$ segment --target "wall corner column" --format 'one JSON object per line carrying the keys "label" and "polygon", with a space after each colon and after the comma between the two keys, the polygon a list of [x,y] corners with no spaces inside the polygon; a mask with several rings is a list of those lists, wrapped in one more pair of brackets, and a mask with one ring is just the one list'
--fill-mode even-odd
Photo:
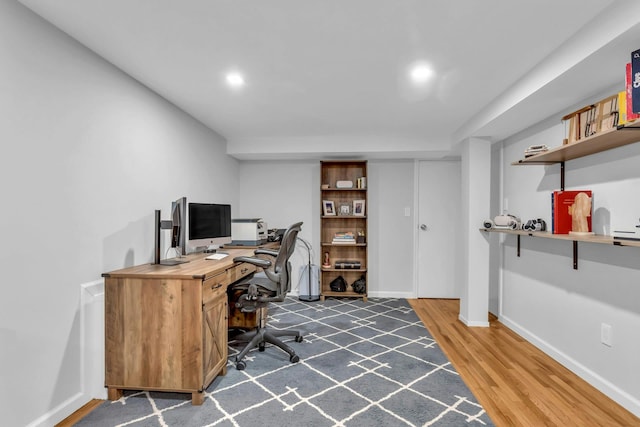
{"label": "wall corner column", "polygon": [[461,143],[461,198],[462,242],[463,254],[462,265],[463,269],[459,319],[468,326],[488,327],[489,299],[489,237],[479,231],[484,220],[490,217],[491,159],[491,141],[480,138],[469,138]]}

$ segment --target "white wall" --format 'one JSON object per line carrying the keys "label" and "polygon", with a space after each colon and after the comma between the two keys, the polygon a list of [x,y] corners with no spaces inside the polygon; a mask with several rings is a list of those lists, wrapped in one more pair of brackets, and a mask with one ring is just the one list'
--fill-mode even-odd
{"label": "white wall", "polygon": [[181,196],[204,201],[219,200],[237,204],[238,162],[226,156],[223,139],[48,24],[15,1],[0,0],[0,139],[2,146],[0,173],[2,207],[0,259],[3,288],[0,310],[0,425],[17,426],[31,424],[52,425],[95,396],[84,390],[82,367],[96,364],[84,359],[87,331],[82,331],[80,307],[93,305],[91,298],[81,297],[81,289],[91,289],[104,271],[152,261],[154,209],[162,209],[166,219],[171,201]]}
{"label": "white wall", "polygon": [[[267,224],[268,228],[285,228],[299,221],[304,222],[299,237],[312,244],[312,263],[319,265],[319,245],[317,241],[319,233],[319,227],[314,214],[320,208],[319,193],[312,190],[320,188],[319,179],[319,162],[299,160],[301,161],[246,161],[240,163],[239,184],[239,204],[238,215],[233,218],[262,218]],[[309,254],[304,244],[299,244],[294,255],[291,260],[293,273],[292,282],[292,295],[298,295],[298,279],[301,267],[309,262]]]}
{"label": "white wall", "polygon": [[[414,171],[413,161],[368,161],[368,204],[367,208],[369,256],[369,297],[415,297],[413,286],[413,217],[404,217],[404,206],[413,207]],[[284,228],[296,221],[304,221],[301,237],[312,243],[314,252],[314,263],[320,264],[319,218],[321,210],[320,203],[320,161],[247,161],[240,164],[240,187],[239,218],[263,218],[270,228]],[[300,264],[307,262],[305,249],[300,247],[293,264],[293,271],[297,272]],[[297,283],[293,283],[292,294],[296,293]]]}
{"label": "white wall", "polygon": [[[638,336],[640,322],[640,249],[583,243],[578,246],[578,270],[572,269],[572,242],[530,238],[521,239],[521,258],[516,256],[516,236],[502,236],[502,305],[500,320],[640,417],[640,342]],[[609,232],[612,223],[628,217],[634,226],[640,216],[640,168],[640,143],[566,162],[565,189],[593,189],[594,230],[598,233]],[[564,127],[554,118],[506,142],[503,151],[504,197],[508,202],[509,211],[525,220],[540,217],[550,222],[550,192],[560,188],[560,166],[510,166],[511,162],[521,158],[526,147],[536,144],[560,145],[564,134]],[[612,326],[613,347],[605,346],[600,342],[602,322]]]}

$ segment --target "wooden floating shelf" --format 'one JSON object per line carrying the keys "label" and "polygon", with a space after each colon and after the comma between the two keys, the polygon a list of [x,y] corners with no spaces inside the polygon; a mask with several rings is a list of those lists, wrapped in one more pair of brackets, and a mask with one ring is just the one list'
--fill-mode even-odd
{"label": "wooden floating shelf", "polygon": [[517,235],[517,256],[520,257],[520,236],[538,237],[548,239],[571,241],[573,244],[573,268],[578,270],[578,242],[583,242],[619,246],[640,247],[640,241],[615,239],[611,236],[593,234],[591,235],[554,234],[550,232],[518,230],[501,229],[493,228],[489,229],[485,228],[480,228],[481,231],[490,232],[494,232]]}
{"label": "wooden floating shelf", "polygon": [[360,243],[350,244],[345,243],[341,244],[325,243],[321,243],[322,246],[326,246],[345,247],[365,247],[368,245],[365,243]]}
{"label": "wooden floating shelf", "polygon": [[328,291],[323,291],[321,297],[321,301],[324,301],[325,297],[347,297],[358,298],[362,298],[365,303],[367,300],[367,294],[361,294],[351,291],[340,292]]}
{"label": "wooden floating shelf", "polygon": [[354,188],[321,188],[321,191],[363,191],[363,192],[367,190],[366,188],[358,188],[352,187]]}
{"label": "wooden floating shelf", "polygon": [[513,162],[512,165],[536,165],[555,164],[597,153],[630,144],[640,142],[640,120],[621,127],[611,129],[569,144],[553,148],[545,152]]}
{"label": "wooden floating shelf", "polygon": [[495,232],[541,238],[561,240],[593,243],[620,246],[640,247],[640,241],[626,240],[621,240],[615,239],[611,236],[601,235],[586,235],[586,236],[567,234],[553,234],[550,232],[518,230],[499,229],[493,228],[489,229],[485,228],[480,228],[481,231],[491,232]]}

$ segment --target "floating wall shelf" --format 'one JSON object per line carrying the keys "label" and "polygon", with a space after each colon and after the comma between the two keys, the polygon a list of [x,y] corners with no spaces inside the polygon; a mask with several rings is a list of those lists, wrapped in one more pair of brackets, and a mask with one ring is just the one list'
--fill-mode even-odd
{"label": "floating wall shelf", "polygon": [[569,241],[573,241],[573,268],[578,269],[578,242],[582,242],[620,246],[640,247],[640,241],[614,239],[612,236],[598,235],[586,235],[560,234],[553,234],[549,232],[544,232],[540,231],[536,232],[523,230],[498,229],[494,228],[489,229],[481,227],[481,231],[490,232],[494,232],[517,235],[517,256],[520,257],[520,236],[526,236]]}

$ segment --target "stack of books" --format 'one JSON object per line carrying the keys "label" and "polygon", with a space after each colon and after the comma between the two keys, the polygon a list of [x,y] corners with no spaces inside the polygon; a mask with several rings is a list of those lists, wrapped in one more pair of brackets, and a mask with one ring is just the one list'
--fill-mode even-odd
{"label": "stack of books", "polygon": [[332,242],[334,244],[356,244],[356,241],[355,236],[353,232],[337,232],[336,234],[335,232]]}
{"label": "stack of books", "polygon": [[549,150],[548,146],[543,144],[544,145],[533,145],[524,150],[524,154],[525,158],[538,154],[545,152]]}

